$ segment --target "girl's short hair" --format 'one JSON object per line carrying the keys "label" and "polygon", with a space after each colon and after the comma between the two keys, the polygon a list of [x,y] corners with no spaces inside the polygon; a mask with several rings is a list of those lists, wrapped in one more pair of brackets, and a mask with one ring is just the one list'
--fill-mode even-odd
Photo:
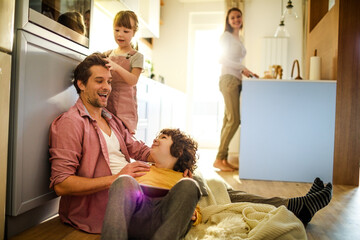
{"label": "girl's short hair", "polygon": [[[116,27],[116,26],[121,27],[130,28],[128,29],[133,29],[134,33],[136,33],[138,29],[138,20],[137,15],[132,11],[129,10],[125,11],[119,11],[114,18],[113,26]],[[132,27],[130,19],[133,19],[134,23],[134,24]]]}
{"label": "girl's short hair", "polygon": [[170,148],[170,152],[172,156],[178,158],[178,160],[175,165],[173,171],[183,172],[187,169],[193,172],[197,168],[196,163],[198,157],[197,155],[198,143],[195,141],[188,135],[178,129],[164,129],[160,131],[159,135],[163,134],[171,137],[173,143]]}
{"label": "girl's short hair", "polygon": [[[227,31],[231,33],[233,32],[233,28],[230,25],[228,19],[229,21],[229,16],[232,11],[236,11],[240,13],[242,17],[242,11],[238,8],[234,7],[230,9],[229,9],[226,16],[225,25],[225,31]],[[242,25],[241,28],[243,27]]]}

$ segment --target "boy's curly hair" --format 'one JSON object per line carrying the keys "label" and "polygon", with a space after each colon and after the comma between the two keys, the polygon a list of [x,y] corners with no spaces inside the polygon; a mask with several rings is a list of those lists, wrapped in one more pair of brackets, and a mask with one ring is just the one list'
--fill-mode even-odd
{"label": "boy's curly hair", "polygon": [[178,160],[175,165],[173,171],[183,172],[187,169],[193,172],[197,168],[196,163],[198,157],[197,153],[198,147],[198,143],[191,138],[190,136],[183,132],[178,129],[164,129],[160,131],[159,135],[163,134],[171,137],[173,143],[170,148],[170,152],[172,156],[178,158]]}

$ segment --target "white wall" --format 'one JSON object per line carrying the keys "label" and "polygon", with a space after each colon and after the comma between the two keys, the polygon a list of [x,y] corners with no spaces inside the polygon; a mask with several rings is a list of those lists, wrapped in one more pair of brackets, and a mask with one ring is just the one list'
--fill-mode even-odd
{"label": "white wall", "polygon": [[224,10],[224,3],[220,1],[185,3],[174,0],[164,0],[164,5],[161,9],[161,19],[163,23],[160,27],[160,36],[158,39],[154,39],[153,46],[153,56],[152,56],[155,74],[163,76],[166,84],[179,90],[185,92],[187,91],[187,66],[188,54],[189,15],[193,12],[216,12]]}

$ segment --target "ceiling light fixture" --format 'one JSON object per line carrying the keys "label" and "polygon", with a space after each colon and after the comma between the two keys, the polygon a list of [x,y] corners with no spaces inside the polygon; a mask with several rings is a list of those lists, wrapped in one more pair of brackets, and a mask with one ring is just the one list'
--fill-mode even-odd
{"label": "ceiling light fixture", "polygon": [[276,30],[275,35],[274,33],[274,37],[290,37],[290,35],[286,27],[285,28],[284,20],[282,17],[280,20],[280,23]]}
{"label": "ceiling light fixture", "polygon": [[[280,23],[276,30],[275,35],[274,33],[274,37],[278,38],[279,37],[290,37],[290,35],[286,27],[285,26],[284,15],[281,15],[280,20]],[[283,1],[281,0],[281,14],[283,13]]]}
{"label": "ceiling light fixture", "polygon": [[297,19],[298,17],[297,13],[293,10],[294,6],[293,7],[292,2],[293,1],[289,0],[287,3],[286,9],[284,11],[282,17],[283,15],[283,18],[287,17],[291,17]]}

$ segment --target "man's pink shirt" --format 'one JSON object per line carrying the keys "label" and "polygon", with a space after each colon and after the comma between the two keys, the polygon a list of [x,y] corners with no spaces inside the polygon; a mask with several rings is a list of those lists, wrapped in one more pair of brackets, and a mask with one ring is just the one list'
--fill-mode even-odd
{"label": "man's pink shirt", "polygon": [[[50,187],[53,188],[56,184],[60,183],[70,176],[77,176],[89,178],[94,178],[111,175],[109,164],[109,157],[105,140],[98,125],[96,120],[92,119],[85,107],[80,97],[74,106],[54,120],[50,129],[49,147],[51,168]],[[92,233],[100,233],[108,199],[108,190],[104,190],[96,193],[82,196],[62,196],[60,201],[59,214],[62,221],[84,231]],[[104,108],[102,114],[110,125],[112,132],[119,140],[121,152],[124,154],[127,161],[131,158],[138,160],[146,161],[148,157],[150,149],[144,142],[136,140],[132,134],[126,129],[120,119],[113,115]]]}

